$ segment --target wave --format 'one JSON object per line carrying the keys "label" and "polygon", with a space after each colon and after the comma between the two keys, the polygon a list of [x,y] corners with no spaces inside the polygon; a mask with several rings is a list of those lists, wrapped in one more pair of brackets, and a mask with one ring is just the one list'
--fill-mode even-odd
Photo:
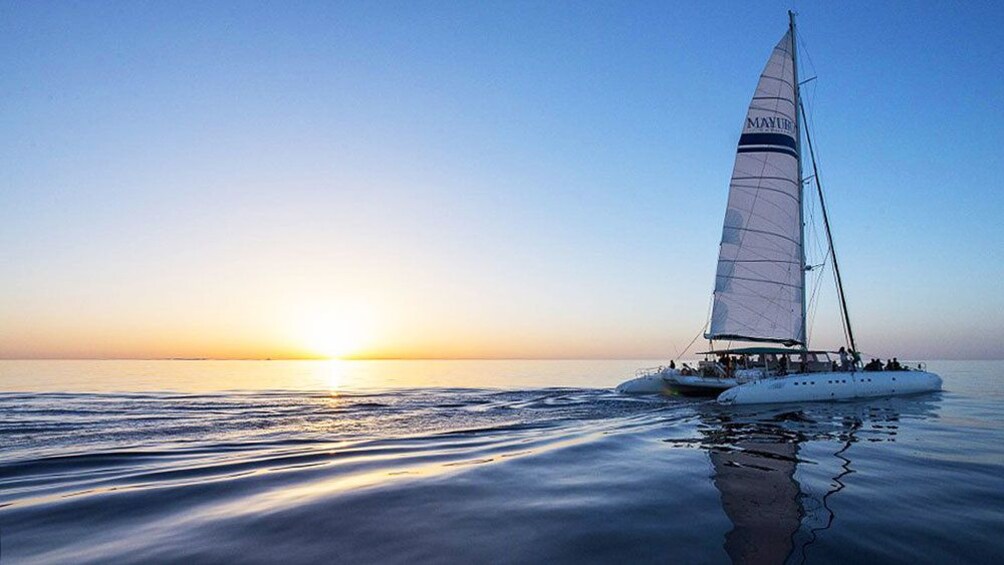
{"label": "wave", "polygon": [[[846,541],[855,531],[832,533],[832,481],[848,484],[878,470],[883,480],[895,475],[886,504],[904,504],[899,493],[952,484],[954,504],[976,505],[1000,499],[1000,458],[962,455],[962,447],[916,449],[920,431],[945,435],[939,397],[789,408],[724,409],[713,403],[673,398],[623,396],[601,389],[556,388],[523,390],[443,388],[351,392],[269,390],[200,394],[150,393],[121,394],[1,393],[0,530],[4,555],[15,562],[286,561],[440,562],[445,561],[725,561],[745,539],[778,539],[773,546],[792,555],[824,556],[817,548]],[[794,530],[749,536],[747,503],[776,515],[774,523]],[[922,544],[894,557],[878,545],[868,547],[870,557],[938,559],[947,555]],[[921,532],[926,525],[902,520],[903,508],[872,528]],[[1000,548],[986,528],[974,527],[961,534],[969,544]],[[949,505],[945,492],[923,493],[924,505]],[[849,504],[865,505],[850,487],[836,495]],[[988,430],[967,430],[981,442],[991,441]],[[953,428],[952,441],[964,445],[966,435]],[[867,490],[869,505],[882,494]]]}

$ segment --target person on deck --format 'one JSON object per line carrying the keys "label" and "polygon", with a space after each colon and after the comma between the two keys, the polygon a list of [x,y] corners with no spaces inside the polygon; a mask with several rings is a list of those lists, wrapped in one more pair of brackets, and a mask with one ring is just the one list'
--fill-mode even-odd
{"label": "person on deck", "polygon": [[670,361],[669,368],[672,369],[676,369],[675,361],[673,360]]}
{"label": "person on deck", "polygon": [[849,370],[849,358],[846,349],[842,346],[838,351],[840,359],[840,370],[845,372]]}

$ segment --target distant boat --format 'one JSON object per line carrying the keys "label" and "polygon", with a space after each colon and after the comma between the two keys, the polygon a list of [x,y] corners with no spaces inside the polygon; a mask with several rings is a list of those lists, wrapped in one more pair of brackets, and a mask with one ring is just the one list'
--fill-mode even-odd
{"label": "distant boat", "polygon": [[[683,394],[713,394],[721,404],[744,404],[838,400],[907,394],[941,390],[942,378],[925,370],[863,370],[853,335],[811,139],[805,130],[814,175],[807,180],[802,173],[802,122],[805,117],[798,80],[794,14],[789,11],[789,29],[775,47],[760,78],[746,116],[735,159],[721,241],[710,324],[704,337],[710,340],[770,343],[775,346],[714,349],[705,353],[719,359],[702,361],[697,367],[661,368],[643,371],[636,378],[621,384],[617,390],[627,393],[649,393],[667,390]],[[815,178],[828,244],[827,259],[832,261],[846,342],[839,367],[827,351],[809,350],[806,325],[806,286],[805,231],[803,216],[803,189],[806,181]]]}

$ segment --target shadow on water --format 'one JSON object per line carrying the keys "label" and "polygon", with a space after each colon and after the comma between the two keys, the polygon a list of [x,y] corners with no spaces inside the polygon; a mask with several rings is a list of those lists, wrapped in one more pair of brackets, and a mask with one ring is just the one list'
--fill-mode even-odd
{"label": "shadow on water", "polygon": [[[854,473],[854,445],[860,442],[895,442],[902,418],[930,418],[936,415],[938,396],[929,396],[848,403],[816,404],[796,407],[720,407],[711,403],[697,406],[700,437],[695,440],[666,440],[667,442],[706,449],[713,467],[713,482],[720,494],[722,507],[733,527],[724,536],[724,549],[734,563],[803,563],[809,560],[812,548],[838,520],[830,501],[848,486],[847,478]],[[825,469],[820,486],[810,485],[807,479],[800,480],[800,471],[811,466],[814,472]],[[808,446],[814,446],[811,456],[804,453]]]}

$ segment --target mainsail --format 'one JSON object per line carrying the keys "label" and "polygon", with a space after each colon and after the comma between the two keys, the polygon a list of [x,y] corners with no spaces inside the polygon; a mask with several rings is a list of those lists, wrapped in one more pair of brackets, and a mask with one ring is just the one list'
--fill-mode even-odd
{"label": "mainsail", "polygon": [[717,268],[713,310],[707,338],[804,344],[804,267],[797,103],[793,35],[790,29],[776,46],[762,74],[745,120],[732,175]]}

